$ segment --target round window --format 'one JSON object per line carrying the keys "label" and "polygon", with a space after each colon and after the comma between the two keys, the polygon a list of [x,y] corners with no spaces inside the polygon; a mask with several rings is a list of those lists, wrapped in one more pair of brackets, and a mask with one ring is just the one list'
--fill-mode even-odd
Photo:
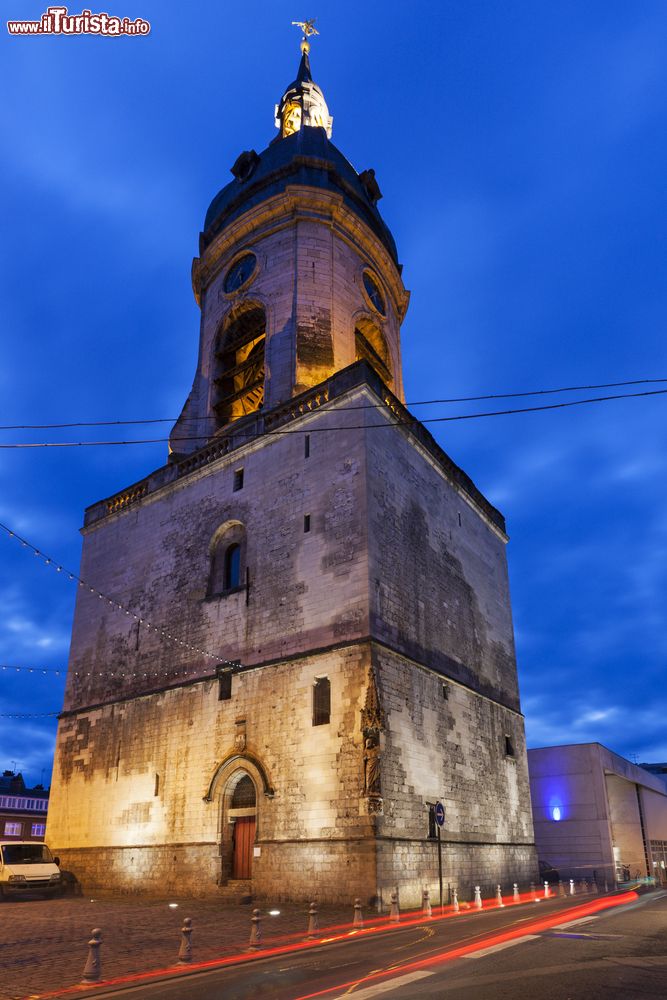
{"label": "round window", "polygon": [[377,282],[370,272],[365,271],[363,274],[363,280],[365,291],[371,303],[380,315],[385,316],[386,310],[384,297]]}
{"label": "round window", "polygon": [[256,267],[256,256],[252,253],[246,253],[234,262],[227,272],[224,281],[224,289],[225,293],[230,294],[241,288],[251,277]]}

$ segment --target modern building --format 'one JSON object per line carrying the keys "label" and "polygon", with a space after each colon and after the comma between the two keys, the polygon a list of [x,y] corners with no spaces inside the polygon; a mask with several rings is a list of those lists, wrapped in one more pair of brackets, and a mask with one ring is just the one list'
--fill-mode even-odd
{"label": "modern building", "polygon": [[32,788],[27,788],[22,774],[6,769],[0,777],[0,839],[22,841],[31,840],[44,841],[50,791],[39,784]]}
{"label": "modern building", "polygon": [[597,743],[530,749],[528,755],[535,838],[540,860],[558,869],[563,878],[596,878],[609,884],[637,877],[655,876],[658,882],[667,882],[667,789],[660,779]]}
{"label": "modern building", "polygon": [[48,841],[85,886],[157,893],[178,890],[207,895],[333,900],[378,899],[398,886],[402,902],[417,902],[424,886],[438,889],[437,802],[445,806],[441,838],[443,878],[467,898],[473,884],[528,882],[536,873],[523,720],[520,709],[502,516],[403,405],[400,329],[409,302],[394,241],[379,212],[380,189],[372,168],[358,173],[331,141],[332,121],[322,92],[311,77],[308,40],[304,37],[299,71],[276,107],[277,136],[265,150],[240,152],[228,182],[210,203],[192,269],[193,289],[201,310],[199,357],[193,387],[171,435],[169,461],[145,479],[86,510],[82,561],[64,709],[59,724]]}

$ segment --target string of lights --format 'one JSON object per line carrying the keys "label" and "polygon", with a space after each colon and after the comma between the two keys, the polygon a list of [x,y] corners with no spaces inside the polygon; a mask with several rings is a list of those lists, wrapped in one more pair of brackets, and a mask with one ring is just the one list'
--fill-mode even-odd
{"label": "string of lights", "polygon": [[[406,403],[406,407],[412,407],[499,399],[522,398],[533,396],[559,394],[569,392],[582,391],[650,384],[663,384],[667,382],[667,378],[650,378],[607,383],[547,388],[515,392],[493,393],[480,395],[419,400]],[[100,421],[82,421],[55,423],[0,425],[0,431],[22,430],[66,429],[80,427],[122,426],[173,423],[178,419],[180,423],[197,422],[199,418],[172,417],[164,418],[121,419]],[[338,411],[382,408],[384,404],[365,403],[351,406],[337,407]]]}
{"label": "string of lights", "polygon": [[[416,418],[405,420],[398,419],[390,422],[344,426],[296,428],[281,428],[259,431],[254,435],[248,435],[248,441],[263,436],[277,436],[299,434],[325,433],[341,431],[378,429],[396,426],[413,426],[417,424],[432,424],[557,410],[571,407],[608,402],[615,400],[667,395],[667,389],[602,396],[527,407],[426,418],[420,421]],[[174,443],[201,440],[203,435],[168,438],[92,441],[56,442],[17,442],[0,444],[0,449],[63,448],[138,445]]]}
{"label": "string of lights", "polygon": [[46,712],[44,713],[0,713],[0,718],[17,719],[47,718],[52,717],[56,717],[61,713],[57,712]]}
{"label": "string of lights", "polygon": [[[78,678],[93,677],[107,677],[126,679],[140,678],[145,679],[153,677],[162,679],[178,677],[201,676],[201,671],[194,668],[185,668],[169,672],[168,676],[164,671],[146,671],[116,670],[112,668],[102,671],[90,671],[72,670],[70,675]],[[8,664],[0,665],[0,672],[21,673],[47,677],[66,676],[68,672],[66,668],[45,668]],[[235,660],[233,666],[237,665]]]}
{"label": "string of lights", "polygon": [[217,655],[183,640],[179,638],[160,626],[156,626],[143,617],[130,610],[119,602],[109,597],[72,572],[61,565],[6,525],[0,522],[0,530],[4,531],[10,538],[14,539],[24,547],[30,549],[37,558],[41,559],[46,566],[50,566],[58,573],[64,573],[68,580],[77,583],[79,587],[87,590],[101,600],[105,601],[108,605],[130,617],[149,631],[162,638],[184,649],[198,654],[225,666],[238,666],[238,661],[227,660]]}

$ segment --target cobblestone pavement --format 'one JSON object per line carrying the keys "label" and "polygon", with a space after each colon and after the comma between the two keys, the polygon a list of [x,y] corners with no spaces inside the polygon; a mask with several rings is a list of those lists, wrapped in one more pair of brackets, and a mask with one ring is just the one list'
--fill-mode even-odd
{"label": "cobblestone pavement", "polygon": [[[87,943],[92,929],[98,927],[103,931],[102,960],[103,979],[176,965],[183,917],[191,917],[193,922],[192,948],[194,962],[243,952],[248,944],[253,906],[224,904],[209,900],[122,898],[82,898],[6,901],[0,905],[0,1000],[18,1000],[50,990],[57,990],[80,982],[87,955]],[[267,904],[256,903],[261,910],[264,945],[277,944],[284,935],[305,935],[308,921],[308,905],[276,904],[280,916],[269,916]],[[321,907],[319,914],[320,927],[352,922],[353,908]],[[178,904],[178,908],[169,908],[169,902]]]}

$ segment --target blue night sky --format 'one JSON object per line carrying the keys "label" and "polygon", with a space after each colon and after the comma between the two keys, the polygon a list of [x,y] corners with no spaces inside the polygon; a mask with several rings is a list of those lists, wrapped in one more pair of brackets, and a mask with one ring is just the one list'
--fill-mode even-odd
{"label": "blue night sky", "polygon": [[[163,0],[109,0],[101,9],[151,21],[148,38],[8,37],[1,40],[0,422],[6,424],[178,416],[196,365],[199,315],[190,287],[190,267],[209,200],[232,178],[228,170],[242,149],[263,149],[274,136],[273,106],[296,73],[299,36],[292,19],[315,16],[322,35],[313,42],[312,67],[334,117],[333,141],[359,170],[374,166],[384,197],[379,207],[394,233],[412,300],[402,332],[406,398],[412,400],[666,377],[667,6],[663,0],[559,0],[440,0],[434,3],[328,1],[304,8],[284,0],[179,4]],[[666,614],[667,554],[667,397],[656,396],[551,412],[429,425],[441,445],[505,514],[511,539],[509,557],[523,708],[530,746],[594,740],[640,760],[667,760]],[[68,567],[78,569],[83,508],[164,464],[166,444],[105,448],[0,450],[0,519]],[[55,668],[66,665],[75,586],[0,533],[0,663]],[[30,781],[49,780],[56,719],[0,719],[0,769],[16,763]],[[0,713],[55,712],[62,706],[63,676],[0,672]],[[2,442],[119,437],[112,427],[85,431],[0,432]],[[3,0],[2,17],[39,17],[47,3]],[[421,418],[501,406],[469,403],[415,408]],[[148,436],[165,437],[168,425],[155,426]],[[147,436],[132,427],[119,436]]]}

